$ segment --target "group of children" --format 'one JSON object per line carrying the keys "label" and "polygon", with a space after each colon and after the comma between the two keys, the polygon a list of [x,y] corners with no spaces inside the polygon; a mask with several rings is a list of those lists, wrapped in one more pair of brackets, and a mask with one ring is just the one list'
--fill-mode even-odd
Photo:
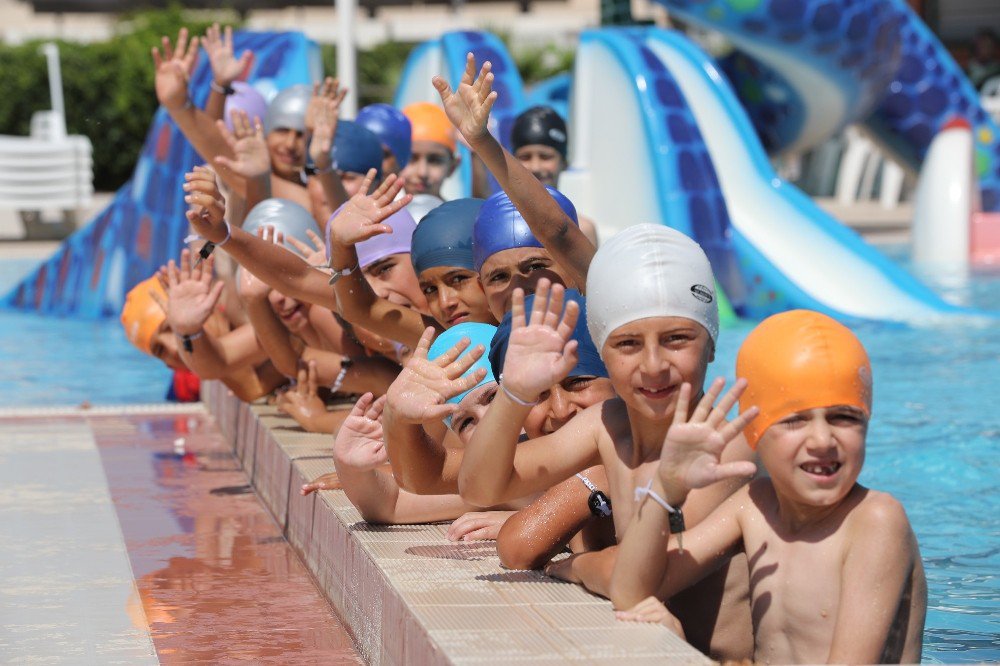
{"label": "group of children", "polygon": [[[450,539],[495,539],[502,564],[511,568],[537,568],[611,599],[622,621],[662,622],[714,659],[793,663],[919,662],[927,592],[917,544],[902,507],[889,496],[858,485],[872,403],[872,375],[866,352],[849,329],[822,314],[800,310],[769,317],[752,332],[739,351],[734,386],[705,379],[719,333],[715,280],[707,256],[693,240],[663,225],[636,224],[596,246],[593,228],[555,187],[567,157],[566,125],[552,109],[530,108],[514,122],[510,154],[490,132],[489,115],[496,98],[489,61],[478,68],[471,54],[457,90],[435,76],[441,104],[365,106],[353,121],[338,117],[344,91],[333,81],[285,89],[267,104],[240,80],[249,58],[233,54],[231,33],[214,28],[201,40],[215,76],[206,110],[191,105],[187,83],[199,54],[199,39],[182,34],[153,51],[158,99],[208,164],[186,174],[190,248],[129,293],[121,319],[133,344],[179,371],[221,380],[245,401],[278,392],[278,406],[307,430],[334,435],[335,473],[304,486],[303,493],[341,487],[369,523],[451,522]],[[470,149],[476,172],[491,174],[503,190],[486,197],[441,201],[441,185],[459,164],[458,140]],[[361,395],[349,412],[327,409],[329,400]]]}

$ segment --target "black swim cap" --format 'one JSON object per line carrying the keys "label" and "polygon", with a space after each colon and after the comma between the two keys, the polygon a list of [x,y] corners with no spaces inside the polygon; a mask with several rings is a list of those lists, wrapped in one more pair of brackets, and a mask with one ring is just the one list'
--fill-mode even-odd
{"label": "black swim cap", "polygon": [[512,128],[511,143],[514,153],[523,146],[538,144],[548,146],[558,151],[565,161],[567,154],[568,140],[566,123],[552,107],[536,106],[525,111],[516,118]]}

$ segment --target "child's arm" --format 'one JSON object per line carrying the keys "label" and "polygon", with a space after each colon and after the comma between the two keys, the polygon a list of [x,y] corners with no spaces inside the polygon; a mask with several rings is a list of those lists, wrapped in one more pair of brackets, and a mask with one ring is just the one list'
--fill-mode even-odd
{"label": "child's arm", "polygon": [[[324,197],[330,210],[336,210],[349,199],[341,180],[332,163],[331,152],[339,118],[339,107],[348,92],[347,88],[340,89],[336,81],[328,78],[323,85],[322,92],[317,85],[310,104],[311,118],[314,124],[313,132],[309,147],[309,154],[316,169],[316,177],[322,188]],[[367,188],[361,191],[367,193]]]}
{"label": "child's arm", "polygon": [[[578,478],[574,476],[545,491],[539,498],[507,520],[501,529],[497,538],[497,548],[501,563],[509,569],[534,569],[542,567],[554,556],[591,520],[604,520],[593,515],[588,503],[592,491]],[[595,466],[581,473],[601,490],[607,492],[607,480],[603,466]]]}
{"label": "child's arm", "polygon": [[[341,315],[353,324],[363,327],[377,334],[414,348],[428,325],[440,331],[440,324],[412,309],[394,304],[377,296],[361,273],[355,244],[383,233],[392,233],[391,227],[379,223],[389,215],[382,213],[382,207],[389,205],[401,189],[403,181],[391,174],[370,197],[358,194],[328,223],[331,249],[331,266],[336,270],[350,269],[334,283]],[[372,169],[363,182],[361,192],[367,192],[375,173]],[[411,197],[407,196],[400,200],[408,203]]]}
{"label": "child's arm", "polygon": [[201,41],[210,61],[213,77],[213,85],[205,111],[212,118],[218,120],[223,118],[226,96],[219,90],[224,90],[240,77],[249,67],[253,58],[253,53],[246,49],[238,60],[234,55],[232,27],[227,25],[223,32],[217,22],[207,29],[205,34]]}
{"label": "child's arm", "polygon": [[466,448],[459,477],[459,488],[464,499],[480,506],[489,506],[545,490],[575,473],[600,462],[597,440],[602,427],[600,404],[589,408],[553,434],[517,445],[525,417],[542,393],[564,378],[576,363],[576,342],[570,338],[580,310],[575,302],[568,302],[563,314],[563,287],[543,279],[538,282],[532,313],[525,315],[523,290],[517,289],[513,293],[512,326],[501,387]]}
{"label": "child's arm", "polygon": [[745,461],[721,463],[720,458],[726,446],[757,413],[752,407],[730,423],[724,418],[745,389],[746,383],[742,379],[714,406],[724,385],[724,380],[715,380],[689,418],[688,411],[692,387],[685,382],[680,389],[673,421],[664,442],[658,471],[647,488],[636,491],[636,499],[641,502],[624,534],[610,584],[610,598],[617,609],[630,609],[650,595],[666,598],[696,582],[733,553],[742,536],[733,502],[727,501],[718,510],[687,533],[682,532],[679,537],[686,542],[684,551],[671,538],[670,515],[681,507],[691,489],[704,487],[727,478],[752,475],[756,469],[752,463]]}
{"label": "child's arm", "polygon": [[242,219],[230,219],[231,224],[242,227],[243,218],[260,202],[271,197],[271,164],[263,129],[262,121],[258,119],[251,121],[244,111],[236,110],[231,115],[234,131],[230,131],[222,120],[216,121],[217,128],[233,155],[232,159],[224,155],[215,156],[214,163],[221,167],[220,172],[227,170],[246,180],[245,195]]}
{"label": "child's arm", "polygon": [[465,513],[455,520],[449,527],[446,536],[450,541],[470,541],[493,540],[498,539],[498,534],[508,519],[512,517],[516,512],[507,510],[492,510],[486,511],[472,510]]}
{"label": "child's arm", "polygon": [[618,556],[619,546],[613,546],[602,550],[572,555],[567,558],[548,564],[545,568],[545,573],[550,576],[582,585],[589,591],[604,597],[609,597],[609,585]]}
{"label": "child's arm", "polygon": [[582,288],[586,283],[587,272],[596,249],[593,244],[547,192],[545,188],[523,164],[501,146],[487,129],[488,116],[498,94],[491,90],[493,76],[490,62],[485,62],[477,78],[475,57],[470,53],[467,58],[467,67],[457,92],[453,92],[443,77],[434,77],[433,82],[440,95],[449,118],[494,176],[521,214],[531,230],[542,244],[563,267],[572,272],[574,281]]}
{"label": "child's arm", "polygon": [[848,549],[840,572],[816,572],[820,576],[839,576],[841,588],[836,621],[828,663],[881,663],[890,634],[898,617],[901,604],[908,603],[906,597],[919,553],[918,545],[902,505],[889,495],[869,491],[870,495],[854,510],[858,513],[849,522]]}

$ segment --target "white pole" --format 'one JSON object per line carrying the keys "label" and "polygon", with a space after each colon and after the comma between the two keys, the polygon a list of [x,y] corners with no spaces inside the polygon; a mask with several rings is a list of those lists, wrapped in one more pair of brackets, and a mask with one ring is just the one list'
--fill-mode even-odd
{"label": "white pole", "polygon": [[42,45],[41,50],[47,59],[48,73],[52,110],[57,120],[57,125],[51,129],[55,138],[61,138],[66,136],[66,122],[58,48],[56,44],[50,42]]}
{"label": "white pole", "polygon": [[357,7],[357,0],[335,0],[335,7],[338,26],[337,57],[337,77],[341,86],[345,86],[349,89],[349,93],[345,99],[341,108],[341,117],[354,118],[357,112],[358,100],[355,31],[355,18]]}

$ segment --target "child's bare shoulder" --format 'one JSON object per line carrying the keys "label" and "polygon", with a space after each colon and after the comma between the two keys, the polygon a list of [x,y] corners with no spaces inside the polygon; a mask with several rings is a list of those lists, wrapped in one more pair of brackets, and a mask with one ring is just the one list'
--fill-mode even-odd
{"label": "child's bare shoulder", "polygon": [[897,538],[911,533],[911,527],[903,505],[894,497],[888,493],[864,488],[858,486],[854,491],[860,491],[862,495],[859,501],[851,507],[848,517],[852,530],[867,539],[876,534],[885,539]]}

